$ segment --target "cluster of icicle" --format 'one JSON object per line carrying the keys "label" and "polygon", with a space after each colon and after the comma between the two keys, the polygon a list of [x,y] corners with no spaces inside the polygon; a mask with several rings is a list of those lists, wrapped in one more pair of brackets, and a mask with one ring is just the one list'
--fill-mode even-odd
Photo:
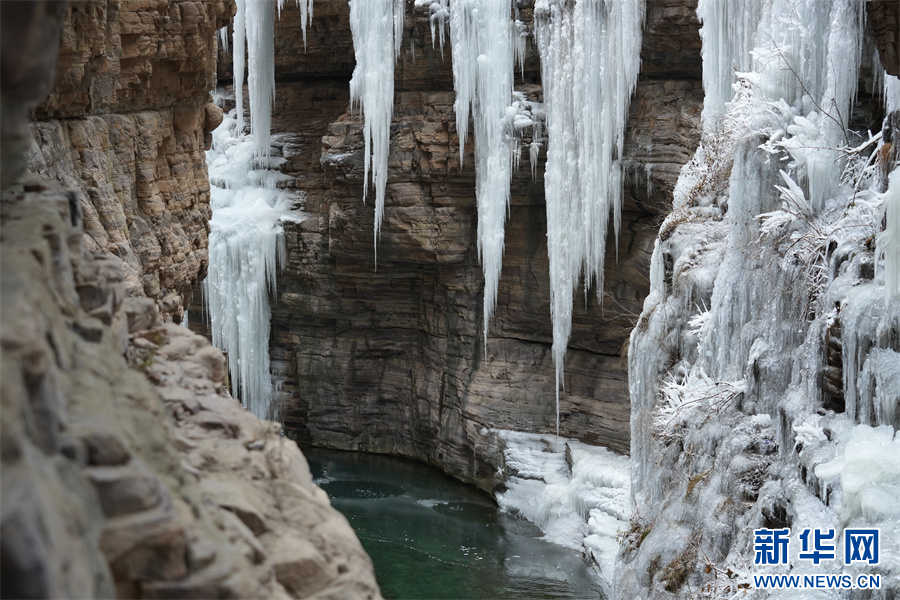
{"label": "cluster of icicle", "polygon": [[[565,356],[571,329],[574,291],[583,276],[586,301],[590,287],[602,298],[605,248],[610,212],[618,234],[622,195],[621,168],[616,159],[621,156],[628,105],[637,81],[644,1],[538,0],[535,4],[535,36],[541,60],[547,137],[546,193],[553,333],[553,355],[556,368],[557,426]],[[504,246],[505,219],[509,211],[510,180],[519,155],[518,131],[526,120],[522,114],[522,102],[512,90],[516,62],[522,63],[525,52],[524,25],[514,17],[514,7],[510,0],[452,0],[430,2],[433,40],[436,23],[443,42],[443,25],[449,20],[456,97],[456,117],[462,164],[470,113],[475,125],[476,190],[478,213],[478,249],[485,280],[483,314],[485,347],[497,296]],[[536,139],[531,145],[531,167],[535,167],[540,142]],[[540,137],[540,125],[534,122],[535,137]]]}
{"label": "cluster of icicle", "polygon": [[404,13],[402,0],[350,0],[350,24],[354,44],[356,64],[350,83],[351,105],[359,106],[364,117],[364,175],[363,202],[366,198],[370,174],[376,192],[375,209],[375,249],[377,265],[377,242],[383,217],[388,173],[388,162],[390,127],[393,109],[394,89],[394,67],[402,39]]}
{"label": "cluster of icicle", "polygon": [[[546,190],[553,332],[553,354],[556,367],[557,415],[566,350],[571,330],[574,291],[583,277],[586,301],[590,287],[602,298],[605,246],[610,213],[618,234],[622,192],[620,158],[628,105],[637,80],[644,1],[538,0],[535,6],[535,36],[542,62],[547,140]],[[538,138],[543,127],[526,116],[526,101],[512,89],[516,62],[524,62],[526,29],[516,16],[513,0],[417,0],[416,6],[430,5],[432,32],[443,46],[445,25],[449,22],[461,164],[471,116],[474,123],[478,225],[478,251],[485,278],[483,317],[485,347],[489,325],[496,303],[504,246],[505,219],[509,211],[510,181],[520,155],[519,132],[532,125]],[[390,128],[393,106],[395,61],[402,44],[404,0],[350,0],[350,19],[357,63],[350,85],[351,101],[364,114],[364,201],[370,180],[375,189],[375,247],[384,213]],[[248,56],[251,126],[257,157],[269,155],[269,127],[274,88],[272,35],[275,9],[273,3],[239,0],[233,39],[235,80],[243,79],[244,41],[250,51]],[[237,129],[243,127],[243,99],[237,95]],[[312,13],[312,0],[299,0],[304,19]],[[535,139],[530,148],[533,170],[541,141]]]}
{"label": "cluster of icicle", "polygon": [[[250,131],[255,141],[256,156],[269,156],[272,109],[275,89],[274,66],[274,24],[276,7],[280,16],[285,0],[236,0],[237,10],[234,18],[232,39],[234,80],[242,84],[235,86],[235,95],[238,133],[244,131],[243,83],[245,74],[245,60],[247,67],[247,80],[250,104]],[[306,28],[313,15],[313,0],[295,0],[301,12],[301,26],[305,48],[306,42]],[[227,50],[227,27],[219,32]]]}
{"label": "cluster of icicle", "polygon": [[576,4],[538,0],[535,6],[535,33],[541,58],[548,144],[545,178],[553,331],[553,355],[556,368],[557,424],[558,431],[559,394],[573,313],[573,291],[584,277],[585,302],[591,286],[602,301],[605,252],[609,217],[612,212],[617,239],[621,215],[622,191],[622,171],[617,159],[622,153],[629,102],[637,81],[644,10],[644,2],[580,0]]}
{"label": "cluster of icicle", "polygon": [[[236,108],[213,134],[213,145],[207,156],[211,187],[212,218],[210,222],[208,275],[203,284],[213,343],[228,353],[230,376],[233,390],[247,408],[260,418],[275,418],[272,406],[273,392],[269,364],[269,293],[275,294],[276,266],[284,264],[284,244],[281,221],[295,217],[290,214],[293,196],[277,188],[278,182],[286,178],[275,171],[285,159],[270,157],[270,128],[274,91],[274,11],[283,9],[283,1],[238,0],[232,39]],[[250,133],[245,132],[243,88],[245,58],[247,63],[250,118]],[[298,0],[305,40],[305,27],[312,14],[312,0]],[[227,28],[223,28],[219,36],[227,51]]]}

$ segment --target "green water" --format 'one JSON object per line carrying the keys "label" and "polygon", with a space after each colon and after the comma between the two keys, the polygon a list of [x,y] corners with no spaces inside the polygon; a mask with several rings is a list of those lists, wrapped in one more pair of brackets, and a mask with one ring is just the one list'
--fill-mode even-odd
{"label": "green water", "polygon": [[530,523],[500,512],[489,498],[433,469],[404,459],[366,454],[310,448],[303,448],[316,481],[331,497],[333,505],[347,517],[373,561],[384,598],[402,600],[431,599],[604,599],[597,576],[578,553],[540,540],[541,532]]}

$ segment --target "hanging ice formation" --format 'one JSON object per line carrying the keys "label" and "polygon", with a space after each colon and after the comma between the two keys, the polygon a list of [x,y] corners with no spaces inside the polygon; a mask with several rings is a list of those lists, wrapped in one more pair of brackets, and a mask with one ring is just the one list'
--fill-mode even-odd
{"label": "hanging ice formation", "polygon": [[735,78],[735,72],[746,72],[750,70],[757,26],[762,3],[757,0],[699,0],[696,13],[702,25],[700,32],[703,41],[702,47],[704,100],[703,119],[704,125],[709,128],[720,126],[726,103],[735,95],[732,88]]}
{"label": "hanging ice formation", "polygon": [[504,246],[505,221],[509,210],[510,180],[519,143],[515,131],[515,119],[519,112],[519,103],[513,101],[513,84],[515,60],[515,24],[510,20],[511,6],[510,0],[456,0],[450,4],[451,46],[454,76],[456,124],[460,142],[460,166],[463,162],[464,150],[468,135],[469,115],[473,116],[475,131],[476,192],[478,220],[478,252],[484,272],[483,331],[486,352],[488,328],[496,303]]}
{"label": "hanging ice formation", "polygon": [[[536,0],[535,27],[542,63],[548,139],[546,188],[551,279],[551,309],[554,333],[553,354],[556,367],[557,411],[565,354],[571,328],[573,291],[583,273],[586,293],[593,285],[602,297],[603,267],[609,212],[613,214],[617,235],[621,210],[621,168],[616,159],[621,156],[627,108],[637,80],[644,1]],[[520,153],[517,132],[524,126],[538,125],[523,116],[525,102],[513,94],[514,66],[524,60],[524,25],[511,17],[513,6],[511,0],[416,0],[416,7],[429,6],[433,44],[436,31],[443,42],[443,26],[449,17],[461,164],[471,115],[475,124],[476,190],[478,209],[478,249],[484,272],[484,339],[486,345],[489,322],[495,307],[504,245],[504,225],[509,206],[509,182]],[[385,171],[393,87],[392,70],[402,24],[389,0],[351,1],[351,23],[358,62],[351,84],[351,98],[361,98],[366,120],[366,175],[371,157],[376,187],[376,236],[381,220],[384,182],[379,173]],[[536,139],[531,147],[532,169],[536,162],[539,143]]]}
{"label": "hanging ice formation", "polygon": [[253,135],[238,135],[236,113],[232,112],[214,132],[212,149],[206,153],[210,177],[212,214],[209,241],[209,269],[203,285],[209,313],[213,343],[228,353],[231,382],[236,395],[248,409],[260,418],[275,418],[270,410],[273,392],[269,369],[269,293],[275,294],[277,266],[284,264],[285,254],[281,221],[293,218],[290,211],[294,198],[291,193],[277,189],[278,181],[290,178],[266,167],[276,167],[285,159],[260,160],[255,156],[257,145]]}
{"label": "hanging ice formation", "polygon": [[377,242],[383,217],[388,170],[388,158],[394,91],[394,67],[402,39],[404,12],[404,0],[350,0],[350,22],[355,52],[356,64],[350,83],[351,105],[359,106],[364,117],[364,134],[365,144],[363,201],[366,199],[370,172],[376,195],[374,228],[376,260],[377,265]]}
{"label": "hanging ice formation", "polygon": [[[213,214],[210,222],[208,275],[203,284],[210,320],[213,343],[228,353],[230,377],[235,393],[249,410],[261,418],[274,418],[268,349],[270,312],[268,296],[275,293],[276,267],[284,262],[283,220],[299,218],[290,211],[294,196],[277,188],[278,181],[288,178],[275,170],[284,162],[284,158],[270,158],[270,127],[274,88],[274,21],[276,4],[270,1],[238,0],[233,32],[234,74],[236,108],[213,133],[213,146],[207,153]],[[247,61],[250,104],[250,134],[244,134],[243,79],[244,75],[245,41],[249,56]],[[303,28],[312,10],[312,0],[298,0]],[[281,10],[284,0],[279,0],[277,7]]]}
{"label": "hanging ice formation", "polygon": [[574,4],[552,0],[538,0],[535,5],[535,32],[541,59],[548,142],[545,182],[553,332],[553,356],[556,368],[557,431],[559,426],[559,391],[563,383],[564,360],[571,329],[574,290],[580,278],[584,277],[585,299],[591,286],[602,299],[604,261],[609,214],[613,214],[615,232],[618,237],[622,197],[621,167],[616,158],[621,157],[628,107],[638,76],[644,1],[624,1],[580,0]]}
{"label": "hanging ice formation", "polygon": [[246,47],[246,0],[236,0],[236,12],[233,27],[233,41],[232,45],[233,53],[233,74],[236,108],[236,135],[243,134],[244,126],[243,86],[245,71]]}

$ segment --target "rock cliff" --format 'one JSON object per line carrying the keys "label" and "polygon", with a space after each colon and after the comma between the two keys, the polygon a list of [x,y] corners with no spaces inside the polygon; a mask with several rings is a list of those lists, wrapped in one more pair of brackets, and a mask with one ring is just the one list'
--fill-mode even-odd
{"label": "rock cliff", "polygon": [[164,318],[179,320],[192,288],[206,274],[209,190],[204,153],[210,139],[206,134],[221,122],[221,112],[211,103],[209,93],[216,67],[216,30],[227,23],[235,11],[233,0],[167,2],[156,0],[114,1],[96,0],[74,3],[65,13],[56,82],[48,98],[34,110],[32,126],[34,141],[28,156],[33,170],[78,192],[84,217],[85,245],[91,251],[102,251],[115,256],[125,267],[127,294],[155,298]]}
{"label": "rock cliff", "polygon": [[[485,349],[481,336],[482,275],[475,248],[475,178],[472,144],[466,150],[465,167],[459,168],[450,52],[432,45],[427,13],[407,5],[402,51],[397,63],[386,210],[375,269],[373,247],[374,206],[362,204],[362,118],[348,111],[348,84],[354,62],[346,2],[318,0],[304,53],[298,11],[288,5],[276,25],[275,145],[305,198],[306,221],[285,227],[289,260],[273,299],[272,354],[286,428],[305,441],[346,448],[408,455],[436,464],[460,478],[491,490],[498,457],[489,427],[552,433],[555,423],[545,211],[541,152],[533,179],[526,155],[514,178],[498,304]],[[701,99],[698,25],[692,1],[652,0],[648,4],[642,72],[632,107],[625,153],[628,179],[620,240],[609,243],[604,305],[592,300],[576,312],[566,366],[565,393],[561,398],[561,434],[627,452],[629,407],[623,351],[627,335],[648,290],[647,271],[656,225],[664,212],[679,170],[694,150]],[[530,41],[524,75],[517,77],[516,88],[534,100],[541,100],[539,60]],[[531,2],[519,2],[520,19],[531,24]],[[230,84],[227,59],[220,64],[220,85]]]}
{"label": "rock cliff", "polygon": [[306,461],[295,444],[281,436],[278,424],[256,420],[223,391],[224,357],[203,338],[177,325],[159,323],[153,300],[126,297],[119,261],[84,251],[80,213],[72,191],[61,192],[33,181],[24,192],[5,191],[0,206],[2,221],[2,415],[2,587],[6,597],[234,598],[265,597],[380,597],[369,559],[346,520],[330,506],[326,493],[313,485]]}
{"label": "rock cliff", "polygon": [[[203,156],[204,138],[219,113],[207,107],[207,90],[214,70],[215,26],[229,17],[231,2],[109,2],[78,3],[4,2],[2,6],[3,190],[0,200],[0,409],[0,453],[3,495],[0,510],[0,584],[4,597],[241,598],[380,598],[371,563],[349,525],[312,482],[308,467],[296,444],[280,435],[280,425],[255,419],[227,394],[223,355],[204,338],[159,318],[178,317],[183,289],[200,276],[205,260],[208,183]],[[33,113],[40,119],[27,128],[27,113],[50,90],[60,30],[63,34],[61,69],[52,96]],[[31,165],[41,174],[23,173],[30,144]]]}

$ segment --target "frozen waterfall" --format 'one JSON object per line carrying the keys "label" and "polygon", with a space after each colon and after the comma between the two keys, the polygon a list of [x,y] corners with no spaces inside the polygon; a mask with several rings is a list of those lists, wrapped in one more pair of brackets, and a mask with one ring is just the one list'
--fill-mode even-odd
{"label": "frozen waterfall", "polygon": [[266,167],[278,167],[284,158],[257,159],[257,143],[253,135],[238,135],[236,111],[232,112],[213,133],[213,145],[206,155],[210,175],[212,215],[209,239],[209,268],[204,284],[204,295],[208,306],[213,343],[228,353],[231,383],[236,395],[248,409],[260,418],[275,418],[272,408],[273,389],[269,367],[269,293],[275,294],[277,267],[284,264],[285,252],[281,221],[301,218],[290,211],[296,195],[277,188],[278,182],[290,178]]}
{"label": "frozen waterfall", "polygon": [[589,288],[593,287],[600,300],[603,294],[603,272],[609,216],[612,212],[617,238],[621,211],[622,193],[622,173],[617,158],[621,156],[628,108],[638,76],[644,1],[603,2],[599,0],[581,0],[573,4],[548,0],[537,0],[535,7],[535,33],[541,58],[548,141],[545,181],[553,334],[553,356],[556,368],[557,430],[559,426],[559,391],[563,384],[564,361],[572,324],[574,290],[583,276],[586,301]]}
{"label": "frozen waterfall", "polygon": [[515,60],[515,23],[510,19],[511,5],[509,0],[456,0],[450,4],[450,24],[454,80],[456,121],[460,144],[460,166],[463,162],[470,113],[473,117],[475,130],[476,192],[478,220],[478,251],[484,273],[483,330],[485,353],[489,325],[496,303],[504,246],[505,223],[509,208],[510,184],[515,153],[519,143],[515,130],[514,123],[520,104],[513,101],[513,84]]}
{"label": "frozen waterfall", "polygon": [[[237,0],[232,42],[236,107],[213,133],[213,145],[206,155],[210,179],[212,216],[210,223],[208,273],[203,285],[213,343],[228,353],[232,389],[245,406],[259,418],[274,418],[273,391],[269,367],[269,293],[275,293],[277,267],[284,264],[285,247],[282,232],[282,220],[299,220],[299,215],[291,211],[296,195],[277,188],[279,182],[290,178],[277,172],[284,159],[271,157],[270,129],[274,91],[274,23],[276,6],[280,13],[284,1]],[[250,104],[250,134],[245,134],[243,92],[245,42]],[[305,39],[305,28],[312,11],[313,0],[297,0]]]}

